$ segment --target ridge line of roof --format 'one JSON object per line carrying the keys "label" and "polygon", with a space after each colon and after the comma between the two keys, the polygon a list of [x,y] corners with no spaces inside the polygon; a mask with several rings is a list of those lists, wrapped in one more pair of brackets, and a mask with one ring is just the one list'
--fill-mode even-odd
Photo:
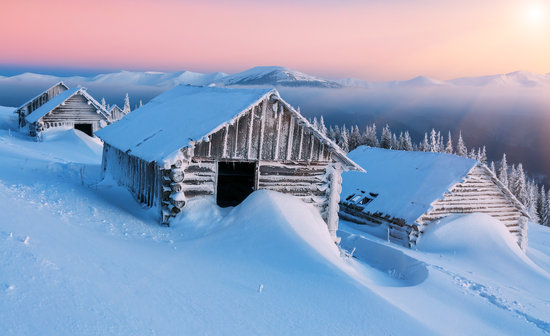
{"label": "ridge line of roof", "polygon": [[64,91],[69,90],[69,87],[62,81],[60,81],[58,82],[44,90],[40,93],[35,96],[23,104],[16,108],[14,112],[18,111],[19,110],[23,107],[30,103],[36,99],[49,90],[58,85],[62,85],[67,89]]}
{"label": "ridge line of roof", "polygon": [[[59,106],[75,95],[80,92],[87,99],[92,102],[97,109],[98,107],[100,111],[105,112],[105,109],[88,93],[84,87],[80,87],[78,88],[68,89],[55,96],[30,114],[25,117],[25,120],[30,123],[36,122],[45,116]],[[28,118],[33,116],[34,114],[60,95],[64,93],[70,92],[71,90],[75,90],[65,98],[35,120],[33,121],[29,120]],[[108,119],[104,112],[102,114],[104,118]]]}

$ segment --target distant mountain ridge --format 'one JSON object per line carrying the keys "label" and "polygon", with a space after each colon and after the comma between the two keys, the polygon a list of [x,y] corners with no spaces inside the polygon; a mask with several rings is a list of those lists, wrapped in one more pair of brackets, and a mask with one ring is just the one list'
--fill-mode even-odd
{"label": "distant mountain ridge", "polygon": [[25,73],[9,77],[0,75],[0,83],[14,82],[22,84],[26,82],[31,82],[35,84],[63,81],[72,86],[81,86],[102,84],[119,86],[124,85],[165,88],[169,88],[181,84],[197,85],[236,86],[273,86],[327,88],[359,88],[440,87],[444,86],[451,87],[482,87],[486,86],[509,87],[535,87],[550,86],[550,74],[536,74],[525,71],[519,71],[503,74],[474,77],[465,77],[443,81],[424,76],[420,76],[407,80],[399,80],[379,82],[350,78],[332,80],[310,75],[289,68],[277,66],[259,66],[234,74],[227,74],[222,72],[206,73],[199,73],[190,71],[172,72],[130,71],[122,71],[91,76],[73,76],[65,77],[31,73]]}

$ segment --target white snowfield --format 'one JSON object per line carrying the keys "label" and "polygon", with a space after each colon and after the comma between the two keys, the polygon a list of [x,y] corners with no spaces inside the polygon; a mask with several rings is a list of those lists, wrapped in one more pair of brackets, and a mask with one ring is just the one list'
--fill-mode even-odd
{"label": "white snowfield", "polygon": [[490,217],[476,214],[442,220],[423,236],[416,250],[403,249],[356,230],[353,224],[341,222],[342,250],[334,245],[323,221],[313,209],[292,197],[269,191],[256,191],[238,207],[221,209],[209,198],[192,201],[171,228],[159,226],[153,213],[137,204],[128,192],[106,180],[100,182],[101,143],[71,129],[47,131],[41,143],[15,130],[16,121],[8,109],[0,109],[0,316],[0,335],[417,335],[544,335],[550,333],[550,229],[533,224],[529,228],[530,241],[525,254],[520,250],[507,232]]}

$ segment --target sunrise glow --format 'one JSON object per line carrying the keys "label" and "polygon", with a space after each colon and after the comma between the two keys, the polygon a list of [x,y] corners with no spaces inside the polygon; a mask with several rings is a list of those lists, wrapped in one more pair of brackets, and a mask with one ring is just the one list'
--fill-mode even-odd
{"label": "sunrise glow", "polygon": [[550,72],[550,26],[548,22],[549,0],[529,3],[518,0],[502,0],[446,2],[432,0],[387,2],[379,1],[283,1],[275,2],[242,0],[227,2],[219,0],[197,1],[117,1],[9,0],[2,3],[3,18],[0,22],[2,50],[0,64],[53,66],[171,71],[185,69],[204,72],[211,71],[237,72],[258,65],[281,65],[328,77],[355,77],[374,80],[407,79],[421,74],[441,79],[522,70],[543,73]]}

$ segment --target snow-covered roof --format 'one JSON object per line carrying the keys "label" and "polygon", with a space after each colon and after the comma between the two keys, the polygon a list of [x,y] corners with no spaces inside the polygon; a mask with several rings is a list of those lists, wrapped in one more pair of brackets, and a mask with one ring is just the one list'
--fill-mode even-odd
{"label": "snow-covered roof", "polygon": [[[193,143],[220,129],[237,116],[257,104],[267,96],[279,93],[274,89],[254,89],[210,87],[203,87],[180,85],[156,97],[119,121],[94,133],[101,139],[120,150],[141,158],[149,162],[155,161],[160,162],[182,148],[193,145]],[[333,147],[335,156],[350,169],[362,170],[363,169],[347,158],[344,153],[327,138],[314,129],[307,120],[300,115],[287,103],[278,98],[293,113],[324,142]]]}
{"label": "snow-covered roof", "polygon": [[66,85],[61,81],[60,81],[43,91],[26,102],[20,106],[14,111],[16,112],[20,110],[20,109],[26,106],[36,99],[43,95],[46,92],[57,86],[61,86],[65,88],[67,90],[69,89],[67,85]]}
{"label": "snow-covered roof", "polygon": [[163,93],[117,122],[96,132],[97,136],[106,142],[122,151],[130,153],[147,161],[160,161],[181,148],[189,146],[191,142],[199,140],[241,112],[260,101],[263,97],[274,91],[270,89],[231,89],[211,87],[198,87],[181,85]]}
{"label": "snow-covered roof", "polygon": [[87,99],[101,112],[104,117],[107,117],[108,113],[96,100],[87,93],[85,88],[72,88],[74,89],[69,89],[61,93],[54,97],[34,111],[25,118],[29,123],[37,122],[41,118],[63,103],[68,99],[76,94],[81,94]]}
{"label": "snow-covered roof", "polygon": [[[368,168],[368,174],[359,174],[355,172],[347,172],[343,174],[342,193],[342,200],[353,194],[363,195],[374,199],[363,206],[365,211],[378,212],[405,219],[408,223],[412,223],[430,209],[432,202],[443,197],[444,193],[457,183],[462,181],[470,171],[479,163],[475,160],[445,153],[419,152],[414,152],[391,150],[362,146],[347,154],[350,158],[359,164]],[[375,197],[369,195],[369,193],[379,194]]]}

